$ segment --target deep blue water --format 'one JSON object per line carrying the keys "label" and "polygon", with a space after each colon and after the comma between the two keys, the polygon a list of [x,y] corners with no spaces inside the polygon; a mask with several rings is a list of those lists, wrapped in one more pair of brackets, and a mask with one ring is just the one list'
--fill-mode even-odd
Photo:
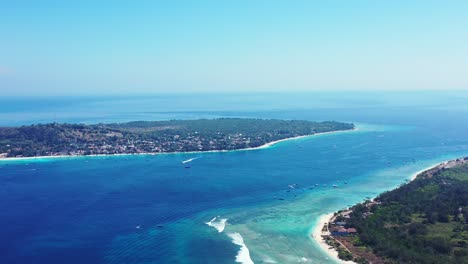
{"label": "deep blue water", "polygon": [[[468,154],[468,109],[465,94],[415,93],[402,94],[392,93],[375,94],[361,93],[345,96],[335,93],[299,95],[228,96],[224,95],[168,96],[141,98],[83,98],[39,99],[1,98],[0,125],[16,125],[53,121],[90,123],[228,116],[349,121],[358,123],[359,131],[325,135],[281,143],[269,149],[221,153],[181,154],[145,156],[91,157],[0,162],[0,263],[234,263],[239,250],[228,235],[237,232],[242,236],[254,262],[296,263],[303,260],[307,263],[329,263],[326,257],[307,236],[318,216],[344,207],[403,183],[411,174],[436,162]],[[223,233],[205,224],[216,216],[229,219]],[[186,170],[179,162],[192,157],[200,157]],[[318,187],[314,184],[340,185],[337,189]],[[298,184],[299,188],[290,191],[289,184]]]}

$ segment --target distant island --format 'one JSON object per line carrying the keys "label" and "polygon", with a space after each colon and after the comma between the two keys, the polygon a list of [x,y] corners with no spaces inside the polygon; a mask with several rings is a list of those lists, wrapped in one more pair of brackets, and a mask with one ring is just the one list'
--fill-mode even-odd
{"label": "distant island", "polygon": [[62,124],[56,123],[32,125],[17,127],[0,127],[0,158],[50,156],[73,155],[99,155],[178,152],[234,150],[259,147],[269,143],[290,138],[328,132],[341,131],[355,129],[353,124],[330,121],[320,122],[297,120],[289,120],[237,118],[220,118],[217,119],[181,120],[161,121],[141,121],[122,123],[88,125],[84,124]]}
{"label": "distant island", "polygon": [[337,213],[332,218],[324,227],[322,234],[326,242],[337,250],[339,258],[360,263],[432,263],[436,264],[459,263],[468,263],[468,157],[443,163],[421,173],[412,181],[396,189],[382,194],[376,198]]}

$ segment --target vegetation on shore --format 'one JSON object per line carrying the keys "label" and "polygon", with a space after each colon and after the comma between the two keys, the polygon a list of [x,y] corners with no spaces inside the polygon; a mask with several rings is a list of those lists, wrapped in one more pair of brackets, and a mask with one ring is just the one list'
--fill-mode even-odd
{"label": "vegetation on shore", "polygon": [[434,168],[419,174],[415,180],[396,189],[382,194],[373,201],[366,201],[336,215],[334,222],[357,229],[357,234],[349,236],[331,236],[337,241],[341,242],[352,254],[339,254],[345,259],[359,260],[358,263],[468,263],[468,226],[467,222],[468,202],[468,157],[444,163]]}
{"label": "vegetation on shore", "polygon": [[275,120],[228,118],[218,119],[182,120],[160,121],[142,121],[123,123],[87,125],[83,124],[60,124],[56,123],[32,125],[17,127],[0,127],[0,157],[23,157],[69,155],[117,154],[150,153],[225,150],[233,150],[260,146],[273,141],[304,135],[310,135],[318,133],[354,129],[354,124],[329,121],[325,122],[317,122],[297,120]]}

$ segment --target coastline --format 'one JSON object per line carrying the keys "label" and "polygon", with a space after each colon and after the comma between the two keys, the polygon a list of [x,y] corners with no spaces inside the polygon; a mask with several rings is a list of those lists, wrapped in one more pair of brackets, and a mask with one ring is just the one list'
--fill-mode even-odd
{"label": "coastline", "polygon": [[[335,212],[331,212],[333,213],[324,214],[320,216],[316,226],[313,227],[313,231],[309,236],[314,239],[320,247],[322,251],[326,253],[329,257],[335,260],[336,262],[341,263],[355,264],[357,262],[349,261],[345,261],[338,258],[338,251],[334,248],[327,244],[322,236],[323,235],[329,235],[329,233],[322,233],[322,230],[325,224],[326,224],[333,220]],[[454,159],[450,159],[445,161],[436,163],[431,165],[412,174],[411,175],[407,184],[415,180],[419,175],[428,171],[436,168],[442,165],[445,165]],[[373,200],[377,197],[375,197],[370,200]]]}
{"label": "coastline", "polygon": [[108,154],[77,155],[57,155],[45,156],[23,157],[12,157],[0,158],[0,162],[11,161],[22,161],[35,160],[55,158],[61,159],[62,158],[72,158],[95,157],[103,157],[126,156],[142,156],[149,155],[147,156],[164,155],[191,154],[213,153],[224,152],[247,151],[257,150],[269,148],[279,143],[289,141],[312,137],[320,135],[335,134],[355,131],[360,130],[355,126],[353,129],[324,132],[287,138],[282,139],[266,143],[261,146],[230,150],[218,150],[198,151],[176,152],[171,152],[153,153],[149,152],[139,153],[130,153]]}
{"label": "coastline", "polygon": [[326,253],[329,257],[329,259],[333,259],[335,262],[340,263],[354,264],[356,262],[350,261],[346,261],[339,259],[338,255],[338,251],[337,251],[332,247],[326,243],[325,239],[321,236],[325,235],[329,235],[329,231],[325,232],[322,231],[324,226],[330,222],[333,218],[334,217],[334,213],[329,213],[320,216],[316,225],[313,229],[313,231],[310,235],[318,244],[319,245],[321,250]]}
{"label": "coastline", "polygon": [[435,168],[441,165],[445,164],[452,160],[447,160],[447,161],[436,163],[429,166],[421,170],[420,170],[413,174],[411,176],[408,183],[414,181],[417,177],[419,175],[427,171]]}

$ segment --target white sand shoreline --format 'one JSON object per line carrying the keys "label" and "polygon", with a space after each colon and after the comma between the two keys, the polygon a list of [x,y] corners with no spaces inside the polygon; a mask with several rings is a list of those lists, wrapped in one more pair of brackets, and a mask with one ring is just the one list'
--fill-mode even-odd
{"label": "white sand shoreline", "polygon": [[327,222],[328,223],[333,217],[333,213],[328,213],[330,214],[325,214],[320,216],[316,225],[314,228],[312,234],[311,232],[311,237],[319,244],[322,251],[326,252],[329,257],[338,260],[338,252],[330,247],[321,236],[327,234],[322,232],[323,228]]}
{"label": "white sand shoreline", "polygon": [[423,169],[416,172],[417,173],[412,174],[409,180],[409,182],[414,181],[417,177],[420,174],[427,171],[432,169],[436,167],[449,161],[451,160],[447,160],[447,161],[435,163]]}
{"label": "white sand shoreline", "polygon": [[[344,261],[338,258],[338,252],[333,248],[326,243],[322,236],[322,230],[324,225],[329,222],[333,219],[334,213],[329,213],[327,214],[321,215],[315,227],[313,227],[313,231],[310,235],[319,245],[323,252],[327,253],[328,256],[333,259],[339,263],[345,263],[352,264],[356,262],[351,261]],[[454,160],[452,159],[446,161],[433,164],[412,174],[410,178],[408,183],[415,180],[418,175],[434,168],[449,161]],[[373,200],[377,197],[375,197],[370,200]],[[329,235],[328,233],[323,235]]]}
{"label": "white sand shoreline", "polygon": [[139,155],[143,156],[148,155],[152,156],[155,155],[166,155],[189,154],[194,154],[211,153],[224,152],[249,151],[269,148],[277,144],[282,142],[295,140],[317,136],[319,135],[334,134],[356,131],[359,129],[355,126],[353,129],[347,130],[332,131],[294,137],[273,141],[257,147],[245,148],[241,149],[229,150],[220,150],[198,151],[176,152],[150,153],[130,153],[108,154],[79,155],[57,155],[45,156],[23,157],[12,157],[0,158],[0,162],[5,161],[21,161],[36,160],[40,159],[61,158],[72,158],[95,157],[103,157],[126,156],[134,156]]}
{"label": "white sand shoreline", "polygon": [[334,248],[327,244],[325,240],[323,239],[322,235],[329,235],[329,232],[322,232],[324,225],[330,222],[334,215],[334,213],[328,213],[330,214],[325,214],[320,216],[318,221],[316,225],[313,229],[311,236],[318,244],[324,253],[325,252],[329,257],[329,258],[338,263],[354,264],[356,262],[350,261],[345,261],[338,258],[338,253]]}

